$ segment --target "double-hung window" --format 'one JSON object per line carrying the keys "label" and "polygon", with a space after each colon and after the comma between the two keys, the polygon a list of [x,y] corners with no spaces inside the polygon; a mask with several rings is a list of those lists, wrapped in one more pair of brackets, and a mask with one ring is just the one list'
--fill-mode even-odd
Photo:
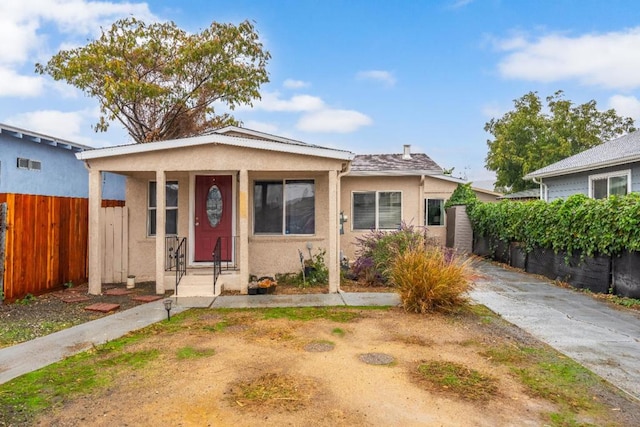
{"label": "double-hung window", "polygon": [[307,235],[315,234],[315,182],[311,180],[280,180],[276,181],[254,181],[254,234]]}
{"label": "double-hung window", "polygon": [[[166,221],[165,230],[166,235],[177,235],[178,198],[178,181],[167,181],[165,196],[166,200],[165,221]],[[156,224],[157,220],[156,213],[157,209],[156,190],[157,185],[155,181],[151,181],[149,184],[148,211],[148,236],[156,236]]]}
{"label": "double-hung window", "polygon": [[630,190],[631,174],[631,170],[620,171],[589,176],[589,197],[596,199],[601,199],[609,197],[611,195],[624,195],[628,194]]}
{"label": "double-hung window", "polygon": [[353,230],[390,229],[396,229],[400,228],[402,217],[402,193],[397,191],[371,191],[367,192],[354,192],[352,196],[352,204]]}
{"label": "double-hung window", "polygon": [[444,207],[445,201],[442,199],[425,199],[425,216],[426,226],[445,226],[445,218],[444,216],[445,212]]}

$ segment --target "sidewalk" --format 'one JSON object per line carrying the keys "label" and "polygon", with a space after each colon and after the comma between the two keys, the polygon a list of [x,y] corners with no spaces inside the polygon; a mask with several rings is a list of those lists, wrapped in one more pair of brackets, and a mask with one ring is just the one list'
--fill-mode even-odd
{"label": "sidewalk", "polygon": [[[148,303],[89,322],[13,346],[0,349],[0,385],[21,375],[41,368],[70,356],[81,352],[157,322],[166,319],[167,313],[161,300]],[[178,298],[171,311],[173,316],[192,307],[235,308],[276,307],[339,306],[382,306],[399,304],[399,296],[394,293],[342,293],[338,294],[316,294],[298,295],[222,296],[215,298]]]}
{"label": "sidewalk", "polygon": [[487,262],[481,262],[475,267],[484,277],[476,282],[476,287],[471,293],[472,299],[497,313],[506,320],[531,334],[608,381],[640,401],[640,313],[612,307],[604,302],[574,290],[561,288],[528,274],[509,269]]}

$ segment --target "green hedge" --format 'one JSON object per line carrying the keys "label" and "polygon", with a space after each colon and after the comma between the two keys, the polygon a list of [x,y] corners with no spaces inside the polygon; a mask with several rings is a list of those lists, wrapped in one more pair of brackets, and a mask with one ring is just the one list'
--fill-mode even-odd
{"label": "green hedge", "polygon": [[618,254],[625,250],[632,251],[640,251],[640,194],[632,193],[623,197],[612,196],[608,199],[598,200],[591,199],[583,195],[574,195],[565,200],[556,200],[550,203],[539,201],[522,202],[504,201],[497,203],[478,203],[470,206],[469,214],[475,234],[494,237],[504,241],[521,242],[528,252],[537,246],[552,249],[556,252],[565,251],[568,255],[580,251],[585,256]]}

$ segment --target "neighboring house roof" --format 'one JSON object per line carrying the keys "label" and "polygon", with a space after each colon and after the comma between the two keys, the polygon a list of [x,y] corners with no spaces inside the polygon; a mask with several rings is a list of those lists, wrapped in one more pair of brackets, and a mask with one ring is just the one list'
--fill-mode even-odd
{"label": "neighboring house roof", "polygon": [[636,131],[604,143],[525,175],[524,179],[543,178],[557,176],[614,166],[640,161],[640,131]]}
{"label": "neighboring house roof", "polygon": [[443,169],[428,156],[422,153],[410,153],[410,146],[405,145],[404,154],[376,154],[356,155],[352,161],[351,168],[349,175],[354,176],[371,176],[392,175],[396,176],[435,175],[439,175],[443,173]]}
{"label": "neighboring house roof", "polygon": [[90,149],[91,147],[69,141],[62,139],[31,131],[7,125],[0,123],[0,134],[9,136],[40,144],[52,146],[73,151],[74,152],[79,152]]}
{"label": "neighboring house roof", "polygon": [[[210,134],[193,137],[147,143],[123,145],[91,150],[77,154],[78,158],[82,160],[156,151],[212,144],[222,144],[232,146],[314,156],[343,160],[353,160],[354,154],[348,151],[328,148],[264,134],[270,138],[257,138],[262,133],[241,128],[230,127],[235,132],[244,133],[252,137],[230,136],[215,132]],[[224,128],[217,131],[230,130],[230,129]]]}
{"label": "neighboring house roof", "polygon": [[540,199],[540,188],[536,189],[530,189],[512,193],[508,194],[498,197],[500,199],[509,199],[513,200],[530,199]]}

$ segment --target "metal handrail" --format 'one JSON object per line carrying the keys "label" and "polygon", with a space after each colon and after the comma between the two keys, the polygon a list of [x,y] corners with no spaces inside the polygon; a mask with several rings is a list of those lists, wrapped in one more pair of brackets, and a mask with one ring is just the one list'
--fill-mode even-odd
{"label": "metal handrail", "polygon": [[178,286],[182,278],[186,274],[187,262],[186,264],[187,254],[187,247],[186,242],[188,238],[184,237],[180,241],[174,253],[174,257],[176,268],[175,296],[179,295],[178,294]]}
{"label": "metal handrail", "polygon": [[213,290],[214,296],[216,293],[216,286],[217,280],[222,270],[222,238],[218,237],[214,248],[212,253],[213,267]]}

